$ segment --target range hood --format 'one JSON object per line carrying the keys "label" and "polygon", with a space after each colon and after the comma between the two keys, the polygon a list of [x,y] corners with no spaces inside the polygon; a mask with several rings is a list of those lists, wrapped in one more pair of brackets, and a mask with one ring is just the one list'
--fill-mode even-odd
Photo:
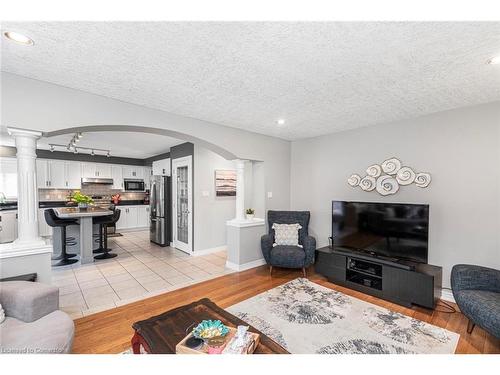
{"label": "range hood", "polygon": [[81,184],[97,184],[112,185],[113,183],[113,179],[107,178],[82,178],[81,182],[83,183]]}

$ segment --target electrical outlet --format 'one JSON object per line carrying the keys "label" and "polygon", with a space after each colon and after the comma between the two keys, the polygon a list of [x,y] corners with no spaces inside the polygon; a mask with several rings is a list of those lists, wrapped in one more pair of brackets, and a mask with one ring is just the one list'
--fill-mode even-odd
{"label": "electrical outlet", "polygon": [[202,191],[202,196],[205,197],[209,197],[210,194],[209,191]]}

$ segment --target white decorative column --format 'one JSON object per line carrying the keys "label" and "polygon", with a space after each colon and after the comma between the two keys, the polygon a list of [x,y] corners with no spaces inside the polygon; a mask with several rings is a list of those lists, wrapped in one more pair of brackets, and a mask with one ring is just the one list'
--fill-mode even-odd
{"label": "white decorative column", "polygon": [[249,165],[248,161],[244,160],[235,160],[236,172],[236,212],[235,219],[227,221],[226,241],[227,245],[227,256],[226,267],[230,268],[237,271],[241,271],[265,264],[260,247],[260,238],[265,232],[265,219],[255,218],[248,221],[245,216],[245,167]]}
{"label": "white decorative column", "polygon": [[245,219],[245,160],[235,160],[236,168],[236,208],[235,221],[244,221]]}
{"label": "white decorative column", "polygon": [[0,244],[0,278],[13,277],[30,273],[36,273],[38,282],[51,284],[51,263],[52,245],[39,237],[38,228],[38,202],[36,168],[36,141],[42,136],[42,132],[13,128],[7,128],[9,134],[14,138],[17,150],[18,196],[18,239],[11,243]]}
{"label": "white decorative column", "polygon": [[15,242],[19,244],[42,243],[46,243],[39,237],[38,228],[38,199],[36,169],[36,144],[38,139],[42,136],[41,132],[29,130],[13,128],[8,128],[8,133],[14,138],[17,151],[18,191],[18,198],[17,202],[18,206],[18,238]]}

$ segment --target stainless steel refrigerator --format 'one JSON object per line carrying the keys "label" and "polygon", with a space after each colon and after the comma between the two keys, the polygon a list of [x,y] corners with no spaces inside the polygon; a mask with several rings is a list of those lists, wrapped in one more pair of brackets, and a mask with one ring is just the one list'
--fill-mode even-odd
{"label": "stainless steel refrigerator", "polygon": [[150,204],[150,241],[162,246],[169,246],[171,241],[171,228],[172,224],[171,215],[171,178],[167,176],[153,176],[151,181]]}

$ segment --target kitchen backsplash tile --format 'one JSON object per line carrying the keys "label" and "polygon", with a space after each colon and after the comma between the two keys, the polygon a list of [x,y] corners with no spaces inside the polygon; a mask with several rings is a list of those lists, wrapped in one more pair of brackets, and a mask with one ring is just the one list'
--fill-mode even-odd
{"label": "kitchen backsplash tile", "polygon": [[[91,196],[96,196],[109,197],[111,200],[111,196],[115,194],[120,193],[122,200],[142,200],[145,196],[145,192],[124,192],[117,189],[111,189],[109,186],[96,184],[94,185],[86,185],[79,190],[84,194]],[[39,189],[39,201],[60,201],[68,199],[66,198],[75,190],[68,189]]]}

